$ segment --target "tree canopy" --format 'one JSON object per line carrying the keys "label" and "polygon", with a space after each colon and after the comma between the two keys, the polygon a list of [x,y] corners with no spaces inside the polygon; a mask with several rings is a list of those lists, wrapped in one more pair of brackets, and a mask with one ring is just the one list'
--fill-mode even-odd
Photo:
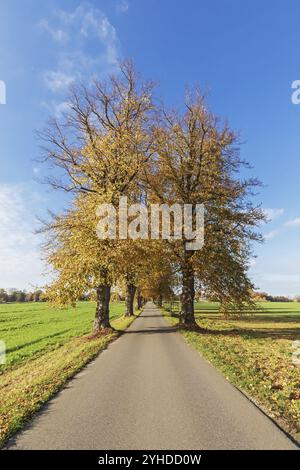
{"label": "tree canopy", "polygon": [[[260,181],[241,177],[241,170],[249,165],[240,157],[239,139],[227,123],[223,123],[210,112],[204,98],[197,89],[188,93],[180,110],[168,110],[153,97],[153,84],[142,79],[136,72],[132,63],[128,61],[120,64],[119,73],[104,82],[95,81],[91,88],[83,85],[71,89],[68,109],[61,120],[52,119],[40,135],[43,142],[44,159],[56,168],[56,176],[47,178],[53,188],[73,193],[70,207],[62,214],[53,214],[50,220],[44,223],[42,230],[47,234],[45,257],[56,273],[56,278],[46,291],[51,302],[61,305],[73,304],[87,291],[94,290],[98,299],[94,327],[96,331],[109,327],[109,305],[111,286],[120,286],[126,293],[126,315],[133,315],[133,297],[157,299],[159,303],[176,292],[181,292],[181,323],[188,327],[195,326],[194,306],[195,284],[199,285],[218,299],[223,310],[240,310],[253,304],[251,293],[254,287],[247,274],[253,241],[262,241],[258,228],[264,217],[264,212],[251,201]],[[189,206],[191,227],[197,227],[197,205],[204,206],[204,246],[200,249],[190,249],[191,238],[184,230],[181,237],[176,237],[176,222],[174,216],[170,218],[171,233],[169,239],[162,239],[162,223],[158,223],[158,237],[150,238],[151,225],[147,228],[149,236],[142,239],[130,239],[125,237],[99,238],[97,231],[97,209],[101,203],[118,208],[120,197],[126,197],[130,204],[140,203],[146,211],[154,205],[171,207],[176,204]]]}

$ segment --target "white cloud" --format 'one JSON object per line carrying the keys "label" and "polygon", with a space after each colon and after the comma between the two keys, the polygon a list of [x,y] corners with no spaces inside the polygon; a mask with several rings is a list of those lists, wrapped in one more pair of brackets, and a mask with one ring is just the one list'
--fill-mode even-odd
{"label": "white cloud", "polygon": [[292,227],[299,227],[300,225],[300,218],[297,218],[290,220],[285,223],[285,226]]}
{"label": "white cloud", "polygon": [[272,239],[278,234],[279,230],[273,230],[264,235],[264,239],[266,240],[270,240]]}
{"label": "white cloud", "polygon": [[50,34],[51,38],[55,41],[60,42],[65,42],[69,40],[69,36],[67,32],[62,30],[63,29],[56,29],[51,27],[46,19],[42,19],[39,23],[38,26],[42,32],[43,31],[44,31]]}
{"label": "white cloud", "polygon": [[39,242],[41,241],[39,237],[33,233],[37,224],[35,216],[35,208],[41,204],[41,197],[26,185],[20,184],[6,184],[0,183],[0,287],[8,288],[10,287],[25,288],[29,288],[33,285],[42,285],[46,282],[42,275],[44,270],[44,266],[40,258]]}
{"label": "white cloud", "polygon": [[[73,11],[57,10],[53,18],[54,27],[49,21],[42,20],[39,24],[43,31],[47,32],[59,46],[55,53],[55,69],[45,72],[44,77],[45,82],[49,89],[55,93],[66,90],[73,81],[85,79],[85,81],[90,80],[95,76],[103,76],[110,72],[114,71],[118,58],[119,43],[116,30],[103,11],[87,3],[82,3]],[[60,42],[57,38],[61,37]]]}
{"label": "white cloud", "polygon": [[65,26],[65,27],[70,28],[73,32],[78,31],[81,38],[79,39],[97,39],[104,49],[104,56],[109,64],[116,64],[118,52],[118,44],[116,31],[114,27],[110,22],[107,16],[99,9],[88,4],[82,3],[71,13],[60,10],[58,14]]}
{"label": "white cloud", "polygon": [[44,80],[46,84],[46,85],[50,90],[54,92],[59,91],[64,91],[73,83],[74,79],[74,77],[59,71],[49,71],[44,73]]}
{"label": "white cloud", "polygon": [[284,213],[284,209],[280,208],[267,208],[263,210],[267,218],[273,221],[274,220],[278,218]]}
{"label": "white cloud", "polygon": [[69,102],[65,101],[57,102],[59,101],[52,100],[48,102],[44,101],[41,102],[41,105],[50,111],[56,118],[60,118],[63,114],[69,110],[70,104]]}
{"label": "white cloud", "polygon": [[254,259],[250,259],[248,264],[249,268],[254,267],[257,263],[258,262]]}
{"label": "white cloud", "polygon": [[62,115],[70,109],[70,103],[63,101],[64,102],[54,103],[54,113],[57,118],[61,117]]}
{"label": "white cloud", "polygon": [[125,0],[120,0],[116,5],[116,11],[119,13],[126,13],[128,11],[129,7],[129,3]]}

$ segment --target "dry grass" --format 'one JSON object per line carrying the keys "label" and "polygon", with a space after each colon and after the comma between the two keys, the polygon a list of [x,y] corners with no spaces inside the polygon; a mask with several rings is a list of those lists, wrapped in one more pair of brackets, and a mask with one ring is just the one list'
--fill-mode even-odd
{"label": "dry grass", "polygon": [[[297,440],[300,441],[300,367],[292,365],[292,342],[300,338],[300,317],[294,313],[283,315],[265,312],[262,314],[257,314],[236,319],[225,320],[221,315],[205,313],[197,315],[198,323],[207,330],[205,334],[192,331],[180,330],[184,338],[225,375],[227,379],[251,397],[274,419]],[[174,325],[179,321],[175,318],[167,314],[168,320]]]}

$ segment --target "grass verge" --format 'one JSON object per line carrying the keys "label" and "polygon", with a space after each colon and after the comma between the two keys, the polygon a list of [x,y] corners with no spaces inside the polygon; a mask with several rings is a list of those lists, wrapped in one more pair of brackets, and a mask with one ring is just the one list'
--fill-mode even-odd
{"label": "grass verge", "polygon": [[[291,359],[293,341],[300,338],[299,319],[293,316],[286,318],[270,315],[254,315],[227,320],[220,315],[198,315],[197,322],[207,330],[205,334],[194,331],[179,330],[187,342],[197,350],[212,364],[221,371],[228,380],[246,394],[300,444],[300,368],[293,365]],[[164,315],[171,324],[176,326],[179,320],[164,310]]]}
{"label": "grass verge", "polygon": [[118,317],[110,322],[117,331],[90,340],[87,335],[73,338],[62,345],[57,345],[56,349],[49,351],[18,366],[8,370],[0,376],[0,447],[3,447],[8,438],[22,427],[44,403],[63,387],[65,383],[107,347],[109,343],[118,337],[121,332],[129,326],[140,312],[133,317]]}

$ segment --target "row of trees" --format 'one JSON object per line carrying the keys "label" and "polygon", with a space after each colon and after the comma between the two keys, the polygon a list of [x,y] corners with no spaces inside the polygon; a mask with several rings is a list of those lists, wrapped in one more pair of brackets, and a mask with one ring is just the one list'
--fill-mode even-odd
{"label": "row of trees", "polygon": [[261,301],[278,302],[288,302],[293,301],[293,300],[298,302],[300,301],[300,297],[298,296],[294,296],[296,297],[292,298],[285,296],[280,295],[278,296],[273,296],[265,292],[254,292],[253,295],[253,299],[257,301]]}
{"label": "row of trees", "polygon": [[[112,285],[124,286],[126,291],[126,315],[133,315],[133,301],[136,294],[140,305],[143,299],[169,297],[176,290],[181,290],[181,323],[187,327],[195,327],[194,302],[196,288],[219,300],[223,309],[232,310],[253,306],[251,294],[253,286],[247,275],[247,271],[252,241],[262,240],[256,228],[264,218],[262,210],[251,203],[251,197],[259,183],[256,179],[245,179],[240,177],[241,168],[248,165],[240,158],[238,136],[210,112],[200,91],[189,92],[179,110],[169,110],[154,99],[153,84],[142,80],[136,73],[131,62],[123,62],[120,66],[118,75],[110,77],[105,83],[96,80],[92,86],[82,85],[71,90],[69,99],[70,107],[61,119],[53,118],[41,133],[44,160],[50,163],[55,175],[47,180],[52,187],[73,194],[70,206],[63,214],[51,214],[50,220],[43,222],[42,232],[46,234],[45,257],[56,273],[56,280],[47,287],[47,297],[56,305],[72,304],[87,291],[95,290],[97,305],[94,326],[94,331],[109,327],[109,304]],[[188,247],[190,241],[185,235],[180,239],[130,239],[122,238],[100,240],[95,232],[98,221],[97,210],[99,204],[108,203],[118,208],[120,196],[128,199],[128,204],[141,203],[146,209],[151,204],[189,204],[193,206],[192,217],[195,226],[195,204],[205,204],[205,246],[200,250],[190,251]],[[174,236],[175,226],[173,221],[172,228]]]}

